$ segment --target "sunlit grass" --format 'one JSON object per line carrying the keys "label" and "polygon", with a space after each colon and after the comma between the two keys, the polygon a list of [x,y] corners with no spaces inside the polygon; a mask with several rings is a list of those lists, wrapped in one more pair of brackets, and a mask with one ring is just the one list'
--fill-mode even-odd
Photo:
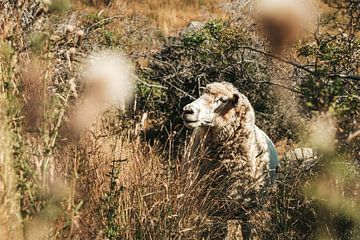
{"label": "sunlit grass", "polygon": [[[196,203],[201,201],[198,196],[203,186],[193,186],[183,170],[182,159],[187,141],[175,151],[171,132],[164,141],[171,146],[167,149],[159,142],[147,141],[142,117],[156,115],[155,111],[133,103],[131,113],[125,114],[115,107],[104,110],[93,118],[82,114],[79,123],[85,130],[73,135],[67,127],[72,120],[70,114],[85,92],[79,82],[81,69],[92,49],[124,47],[124,32],[128,41],[138,41],[131,33],[143,31],[137,26],[126,26],[127,20],[135,15],[146,16],[140,21],[149,21],[148,27],[158,26],[167,34],[172,34],[184,28],[192,20],[202,21],[210,16],[223,17],[218,0],[144,0],[124,1],[118,0],[112,2],[109,16],[101,10],[107,11],[105,1],[100,1],[99,7],[91,6],[92,13],[83,18],[81,4],[76,5],[78,12],[62,16],[66,21],[40,17],[35,30],[26,32],[19,28],[9,28],[0,40],[0,239],[11,239],[105,239],[197,239],[211,225],[211,221]],[[272,239],[285,237],[294,239],[309,236],[327,239],[337,237],[335,228],[344,229],[354,235],[360,227],[359,170],[345,152],[338,152],[337,132],[344,131],[337,124],[335,115],[323,114],[313,118],[307,126],[310,134],[304,137],[303,143],[319,151],[320,166],[311,169],[289,162],[279,175],[277,191],[268,199],[262,212],[254,213],[254,224],[261,235]],[[133,88],[120,87],[116,77],[103,93],[101,85],[92,88],[94,101],[101,100],[99,96],[112,101],[124,92],[132,92]],[[158,99],[165,95],[165,89],[154,86],[159,83],[150,78],[152,84],[137,83],[137,100],[144,96],[147,104],[153,94]],[[66,14],[70,7],[69,1],[53,1],[53,5],[49,14]],[[26,11],[22,9],[5,19],[12,26],[16,26]],[[114,22],[109,29],[103,20],[111,17],[120,13],[121,28]],[[120,67],[121,62],[115,61],[116,76],[126,71]],[[111,58],[98,67],[109,74],[108,68]],[[82,45],[78,44],[75,33],[82,30]],[[338,216],[344,216],[349,222],[334,223]],[[148,129],[152,126],[164,119],[150,119]],[[68,19],[75,30],[65,32]],[[129,43],[129,53],[140,51]],[[284,146],[283,153],[293,146],[289,143]],[[112,30],[129,27],[125,32]],[[58,35],[56,40],[48,40],[52,35]],[[145,41],[152,41],[149,36],[142,36]],[[67,55],[71,49],[75,49],[71,57]],[[86,23],[79,20],[86,18],[90,22]],[[96,77],[95,72],[89,71],[92,77]],[[41,20],[46,23],[43,30]],[[101,42],[102,36],[107,41]],[[144,58],[149,61],[148,54]]]}
{"label": "sunlit grass", "polygon": [[220,4],[224,3],[223,1],[213,0],[173,0],[148,0],[142,1],[138,0],[124,1],[118,1],[114,5],[120,8],[123,8],[127,14],[137,14],[146,16],[150,19],[167,34],[172,33],[176,33],[185,27],[193,20],[203,21],[209,17],[209,16],[218,18],[225,17]]}

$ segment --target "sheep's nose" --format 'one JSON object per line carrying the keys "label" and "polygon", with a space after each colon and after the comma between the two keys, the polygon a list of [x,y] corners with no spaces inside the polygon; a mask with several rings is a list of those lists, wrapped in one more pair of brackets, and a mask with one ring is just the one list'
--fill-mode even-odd
{"label": "sheep's nose", "polygon": [[188,105],[184,107],[183,110],[183,114],[186,114],[191,115],[195,113],[195,111],[194,107],[190,106],[192,105]]}

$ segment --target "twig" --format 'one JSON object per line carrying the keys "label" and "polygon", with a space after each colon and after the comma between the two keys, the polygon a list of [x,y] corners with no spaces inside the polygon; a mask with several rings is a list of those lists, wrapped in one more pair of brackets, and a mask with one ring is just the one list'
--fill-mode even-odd
{"label": "twig", "polygon": [[305,67],[304,66],[297,63],[293,62],[289,60],[287,60],[279,56],[277,56],[273,54],[256,49],[248,46],[243,46],[241,47],[258,53],[259,53],[264,55],[278,60],[296,67],[301,69],[313,75],[315,75],[317,74],[313,71]]}
{"label": "twig", "polygon": [[298,94],[301,95],[303,94],[301,92],[297,90],[282,84],[272,82],[268,81],[253,81],[256,83],[262,83],[271,85],[278,86],[293,92]]}
{"label": "twig", "polygon": [[[317,76],[317,75],[316,71],[313,71],[309,69],[304,66],[294,62],[280,57],[267,52],[262,51],[248,46],[242,46],[241,48],[247,49],[264,55],[278,60],[296,67],[305,71],[313,75],[313,76]],[[328,77],[338,77],[343,79],[356,80],[360,81],[360,76],[356,75],[352,75],[336,74],[328,74]]]}
{"label": "twig", "polygon": [[114,20],[114,19],[121,18],[121,15],[114,15],[116,16],[112,16],[101,20],[93,24],[89,27],[86,30],[85,37],[87,37],[91,32],[91,30],[95,28],[99,25],[105,23],[103,24],[107,24]]}
{"label": "twig", "polygon": [[355,80],[359,81],[360,80],[360,76],[356,75],[352,75],[336,74],[329,74],[329,77],[338,77],[344,79]]}
{"label": "twig", "polygon": [[161,85],[150,84],[140,79],[139,77],[135,76],[133,76],[137,79],[136,80],[145,85],[149,87],[164,89],[168,90],[167,89],[169,88]]}
{"label": "twig", "polygon": [[360,137],[360,129],[356,131],[355,132],[350,134],[348,137],[347,141],[350,142],[355,139],[359,137]]}
{"label": "twig", "polygon": [[[143,84],[149,87],[160,88],[160,89],[164,89],[166,90],[170,88],[160,85],[156,85],[147,83],[136,76],[135,77],[136,79]],[[165,83],[170,85],[170,87],[171,87],[182,93],[187,96],[194,100],[197,99],[191,95],[183,90],[177,87],[169,82],[165,81],[162,81]]]}
{"label": "twig", "polygon": [[168,84],[175,89],[180,92],[189,97],[193,100],[197,99],[190,94],[181,89],[169,82],[164,82]]}

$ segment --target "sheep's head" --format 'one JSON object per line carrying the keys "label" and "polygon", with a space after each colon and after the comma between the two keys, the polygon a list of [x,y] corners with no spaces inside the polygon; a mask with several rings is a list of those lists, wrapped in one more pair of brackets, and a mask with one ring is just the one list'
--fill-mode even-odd
{"label": "sheep's head", "polygon": [[246,97],[239,93],[239,92],[232,84],[225,82],[216,82],[207,85],[204,90],[202,96],[184,107],[182,116],[185,126],[191,129],[199,127],[222,127],[232,122],[239,114],[241,112],[242,106],[247,105],[248,101]]}

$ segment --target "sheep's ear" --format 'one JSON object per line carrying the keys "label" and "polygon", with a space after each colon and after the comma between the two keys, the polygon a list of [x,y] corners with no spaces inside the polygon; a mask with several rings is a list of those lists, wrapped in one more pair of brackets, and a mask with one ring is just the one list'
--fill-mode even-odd
{"label": "sheep's ear", "polygon": [[238,96],[240,95],[236,93],[234,94],[233,95],[233,96],[231,100],[231,103],[235,106],[238,104],[240,96]]}

